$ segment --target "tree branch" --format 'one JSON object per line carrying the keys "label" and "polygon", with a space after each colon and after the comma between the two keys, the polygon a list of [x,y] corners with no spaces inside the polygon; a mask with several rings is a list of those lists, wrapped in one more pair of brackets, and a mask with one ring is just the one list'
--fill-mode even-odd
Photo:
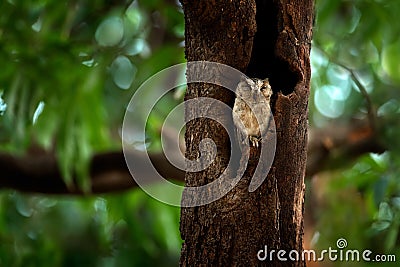
{"label": "tree branch", "polygon": [[[369,152],[381,153],[387,149],[380,143],[368,120],[354,122],[348,125],[333,124],[323,129],[311,129],[309,134],[307,167],[306,172],[307,176],[311,176],[319,172],[345,167],[362,155]],[[48,153],[37,155],[15,156],[8,154],[0,153],[0,188],[10,188],[25,192],[33,192],[49,194],[72,194],[79,195],[86,194],[76,186],[69,187],[64,183],[55,155]],[[115,192],[134,188],[138,186],[131,176],[125,162],[123,152],[111,152],[95,155],[92,159],[90,167],[91,189],[91,194]],[[178,181],[184,182],[184,171],[177,169],[169,163],[163,153],[154,153],[149,156],[155,167],[162,176]],[[131,152],[130,157],[137,166],[142,166],[146,155],[141,152]],[[142,175],[147,177],[149,182],[154,181],[156,177],[150,177],[144,169]]]}
{"label": "tree branch", "polygon": [[[49,153],[40,155],[13,156],[8,154],[0,153],[0,169],[2,170],[0,178],[0,188],[10,188],[25,192],[33,192],[51,194],[86,194],[79,189],[76,182],[73,186],[67,186],[63,179],[55,156]],[[112,152],[95,155],[92,159],[90,166],[91,190],[91,194],[100,193],[116,192],[133,188],[137,186],[128,169],[122,152]],[[178,181],[184,181],[184,172],[171,165],[162,153],[148,155],[158,172],[164,177],[168,177]],[[145,154],[138,152],[131,152],[129,157],[134,160],[134,164],[138,166],[143,166]],[[143,170],[142,176],[146,176],[150,182],[155,180],[155,177],[151,177]]]}
{"label": "tree branch", "polygon": [[306,175],[309,177],[319,172],[330,170],[343,168],[354,162],[359,156],[368,153],[383,153],[387,148],[380,142],[375,130],[368,120],[364,120],[354,121],[346,125],[342,125],[338,123],[331,125],[323,129],[311,129],[309,132],[309,139],[308,146]]}

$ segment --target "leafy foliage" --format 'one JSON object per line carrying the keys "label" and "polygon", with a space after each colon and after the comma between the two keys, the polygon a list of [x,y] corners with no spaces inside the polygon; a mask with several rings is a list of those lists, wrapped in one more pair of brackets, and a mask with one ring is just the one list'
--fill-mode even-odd
{"label": "leafy foliage", "polygon": [[175,266],[178,259],[177,252],[181,245],[178,229],[179,219],[179,212],[177,208],[168,207],[154,200],[150,200],[143,192],[137,191],[132,193],[120,195],[103,197],[92,197],[79,200],[67,197],[49,198],[38,196],[26,196],[13,192],[4,192],[0,197],[2,218],[0,222],[1,233],[0,260],[0,266],[169,266]]}
{"label": "leafy foliage", "polygon": [[[367,1],[317,1],[317,16],[312,55],[313,76],[310,115],[310,122],[315,127],[323,127],[333,120],[340,120],[350,125],[353,120],[366,119],[372,123],[369,112],[375,117],[380,141],[391,149],[381,155],[371,154],[360,158],[346,169],[321,175],[320,179],[328,179],[322,188],[313,188],[324,200],[317,210],[319,217],[316,233],[316,243],[320,248],[334,247],[338,238],[345,237],[353,248],[362,249],[371,249],[375,253],[386,254],[395,253],[398,259],[399,237],[399,219],[398,199],[400,195],[399,180],[400,166],[399,162],[400,148],[398,138],[400,131],[398,122],[400,118],[399,92],[400,48],[399,41],[400,25],[395,23],[400,7],[397,1],[387,0],[378,1],[371,0]],[[356,266],[370,266],[365,261]],[[341,266],[348,266],[348,262],[336,263]]]}
{"label": "leafy foliage", "polygon": [[[0,60],[2,67],[0,75],[0,149],[4,152],[23,154],[39,146],[56,153],[65,178],[68,183],[73,172],[78,174],[81,184],[85,188],[89,160],[93,153],[122,148],[119,133],[126,105],[137,87],[147,78],[163,68],[183,61],[183,14],[178,5],[159,1],[54,1],[50,0],[32,1],[9,1],[1,1],[0,34],[3,43],[0,47]],[[175,266],[179,256],[180,240],[178,229],[179,214],[177,209],[160,204],[141,192],[129,192],[113,196],[78,198],[34,196],[5,191],[0,194],[0,233],[0,266]],[[149,135],[156,135],[158,128],[149,128]]]}
{"label": "leafy foliage", "polygon": [[[182,15],[177,6],[164,5],[163,13],[156,12],[154,4],[145,3],[141,6],[135,2],[126,1],[116,5],[101,1],[76,1],[69,3],[61,3],[54,1],[44,1],[37,3],[26,2],[16,3],[9,1],[1,4],[6,15],[2,18],[0,26],[6,42],[0,51],[0,61],[5,63],[0,77],[0,89],[2,93],[2,108],[4,115],[0,117],[0,148],[13,152],[22,152],[28,147],[36,144],[56,151],[65,179],[70,182],[72,171],[76,171],[82,179],[85,175],[89,157],[95,152],[120,147],[120,140],[111,137],[117,136],[124,111],[133,89],[138,87],[144,80],[162,68],[183,61],[183,48],[178,45],[183,36],[181,31],[175,30],[168,34],[169,29],[182,29],[183,22]],[[167,38],[171,37],[171,43],[166,42],[162,48],[158,43],[163,35]],[[151,20],[157,14],[157,20]]]}

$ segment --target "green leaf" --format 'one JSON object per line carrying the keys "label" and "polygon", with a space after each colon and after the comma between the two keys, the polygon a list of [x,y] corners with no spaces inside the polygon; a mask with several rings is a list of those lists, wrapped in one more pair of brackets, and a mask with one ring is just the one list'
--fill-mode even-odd
{"label": "green leaf", "polygon": [[111,72],[113,79],[114,82],[119,88],[124,89],[129,89],[135,77],[136,72],[137,72],[136,68],[126,56],[118,56],[113,62],[111,66]]}
{"label": "green leaf", "polygon": [[119,17],[114,16],[109,18],[108,18],[101,23],[97,29],[95,35],[96,40],[100,46],[114,46],[120,43],[124,35],[124,29],[123,20]]}
{"label": "green leaf", "polygon": [[400,39],[397,40],[397,41],[388,45],[387,45],[383,48],[382,55],[382,67],[384,71],[388,74],[390,78],[398,84],[400,84]]}
{"label": "green leaf", "polygon": [[383,221],[387,221],[391,222],[393,219],[393,213],[391,209],[391,208],[387,202],[382,202],[379,207],[378,215],[377,219]]}

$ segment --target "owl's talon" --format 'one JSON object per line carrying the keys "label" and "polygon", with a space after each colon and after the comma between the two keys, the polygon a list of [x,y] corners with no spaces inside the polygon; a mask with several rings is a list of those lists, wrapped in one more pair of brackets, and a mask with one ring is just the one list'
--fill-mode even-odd
{"label": "owl's talon", "polygon": [[254,136],[250,136],[249,138],[251,142],[252,146],[258,148],[260,139]]}

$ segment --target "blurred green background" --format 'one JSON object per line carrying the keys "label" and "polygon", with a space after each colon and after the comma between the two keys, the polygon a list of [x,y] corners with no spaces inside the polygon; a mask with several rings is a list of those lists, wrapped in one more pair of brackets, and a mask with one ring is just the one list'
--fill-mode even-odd
{"label": "blurred green background", "polygon": [[[55,152],[66,181],[70,181],[73,170],[81,175],[80,183],[84,189],[88,162],[94,153],[121,149],[120,129],[125,109],[133,93],[147,78],[164,68],[184,61],[184,28],[183,13],[178,2],[157,0],[137,1],[57,1],[53,0],[31,1],[8,0],[0,2],[0,152],[23,155],[33,145]],[[312,54],[313,71],[309,121],[311,129],[323,129],[338,121],[343,125],[351,125],[354,119],[367,118],[368,99],[376,112],[378,138],[389,150],[382,154],[367,153],[349,162],[338,161],[332,169],[307,178],[306,216],[312,217],[305,230],[310,237],[309,245],[318,249],[335,247],[337,238],[346,238],[349,249],[370,249],[377,254],[396,254],[400,261],[400,238],[398,233],[400,221],[400,122],[400,24],[398,18],[400,3],[396,0],[321,0],[316,2],[316,18]],[[86,197],[54,196],[21,193],[5,189],[0,192],[0,266],[177,266],[181,242],[179,234],[179,209],[159,203],[137,189],[128,192]],[[182,100],[182,92],[161,101],[149,122],[147,137],[151,150],[159,149],[158,135],[166,112]],[[323,265],[350,266],[348,262],[327,263]],[[353,266],[370,266],[364,262],[357,262]]]}
{"label": "blurred green background", "polygon": [[[307,181],[309,194],[308,209],[315,223],[312,235],[311,245],[321,249],[336,248],[336,241],[340,238],[345,238],[348,243],[347,249],[370,249],[374,254],[395,254],[398,263],[400,261],[400,238],[398,233],[400,224],[400,101],[400,24],[396,23],[400,8],[400,2],[389,0],[370,0],[336,1],[316,1],[317,13],[312,50],[312,90],[310,100],[310,113],[309,120],[311,129],[328,127],[333,121],[337,124],[350,126],[357,120],[368,119],[368,109],[374,113],[378,141],[389,150],[381,154],[366,153],[353,161],[343,160],[346,162],[337,161],[334,170],[317,174]],[[376,266],[378,263],[352,262],[338,262],[332,263],[327,262],[322,266]],[[385,262],[381,266],[398,266],[398,264]],[[333,132],[340,130],[334,127],[329,130]]]}

